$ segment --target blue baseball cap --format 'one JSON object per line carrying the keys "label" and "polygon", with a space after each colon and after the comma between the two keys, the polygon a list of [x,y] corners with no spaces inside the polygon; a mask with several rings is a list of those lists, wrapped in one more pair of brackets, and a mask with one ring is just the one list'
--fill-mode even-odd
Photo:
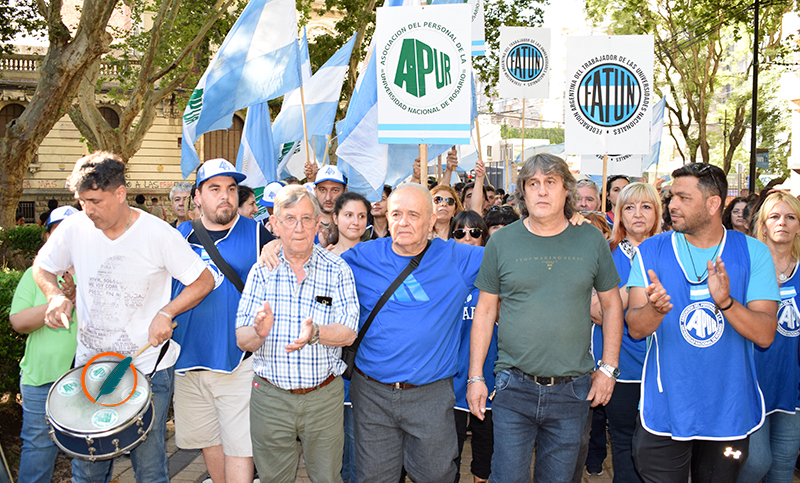
{"label": "blue baseball cap", "polygon": [[342,172],[338,168],[337,166],[331,165],[326,165],[319,171],[317,177],[315,181],[315,185],[320,183],[324,181],[332,181],[346,185],[346,180]]}
{"label": "blue baseball cap", "polygon": [[246,179],[246,175],[240,172],[236,171],[236,169],[231,163],[224,159],[220,158],[205,161],[199,169],[197,175],[197,186],[209,179],[216,176],[230,176],[238,183],[240,183]]}
{"label": "blue baseball cap", "polygon": [[72,206],[66,205],[68,206],[62,206],[55,209],[51,212],[46,223],[46,228],[50,228],[54,224],[59,223],[65,219],[65,218],[78,212],[78,210]]}
{"label": "blue baseball cap", "polygon": [[277,194],[285,185],[281,182],[270,182],[264,189],[263,193],[262,198],[259,202],[260,205],[267,207],[273,207],[275,198]]}

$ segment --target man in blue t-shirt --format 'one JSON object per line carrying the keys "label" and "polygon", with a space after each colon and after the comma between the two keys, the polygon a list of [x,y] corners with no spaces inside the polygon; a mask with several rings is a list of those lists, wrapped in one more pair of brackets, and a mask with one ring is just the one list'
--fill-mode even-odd
{"label": "man in blue t-shirt", "polygon": [[651,336],[643,370],[640,414],[633,440],[633,454],[637,469],[645,482],[687,481],[690,473],[694,483],[735,481],[748,455],[749,435],[764,423],[764,405],[754,368],[753,343],[766,348],[772,343],[777,327],[777,303],[780,299],[772,258],[765,244],[738,232],[725,230],[721,222],[727,183],[723,170],[713,165],[693,163],[673,171],[672,200],[669,207],[674,230],[648,239],[639,246],[629,278],[629,307],[626,317],[631,337],[638,338]]}
{"label": "man in blue t-shirt", "polygon": [[[353,407],[358,479],[362,481],[381,481],[396,483],[404,466],[412,480],[419,482],[452,482],[456,474],[457,441],[453,409],[455,401],[452,379],[456,372],[462,308],[466,297],[472,292],[483,254],[483,248],[434,239],[425,252],[418,268],[408,275],[375,317],[358,349],[350,390]],[[382,295],[413,258],[427,248],[429,234],[436,220],[431,194],[420,184],[408,183],[395,190],[388,199],[388,223],[391,237],[358,244],[343,254],[355,277],[360,307],[360,327],[364,323]]]}

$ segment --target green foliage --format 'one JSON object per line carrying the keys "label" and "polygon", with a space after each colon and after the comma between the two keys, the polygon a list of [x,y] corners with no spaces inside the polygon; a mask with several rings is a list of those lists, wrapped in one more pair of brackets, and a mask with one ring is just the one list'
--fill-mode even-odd
{"label": "green foliage", "polygon": [[[551,144],[559,144],[564,142],[564,128],[525,128],[525,139],[548,139]],[[503,125],[501,127],[501,137],[504,139],[517,139],[521,138],[522,133],[520,128]]]}
{"label": "green foliage", "polygon": [[0,246],[5,250],[18,250],[26,257],[33,258],[44,243],[43,235],[44,227],[33,225],[22,225],[6,230],[0,231]]}
{"label": "green foliage", "polygon": [[19,379],[19,363],[24,353],[25,337],[12,330],[8,317],[13,296],[23,272],[12,270],[1,270],[0,275],[0,395],[7,392],[16,393],[18,389]]}
{"label": "green foliage", "polygon": [[12,43],[19,34],[25,34],[38,37],[44,37],[44,32],[46,25],[44,18],[39,14],[35,0],[0,0],[0,20],[0,55],[13,53],[14,47]]}

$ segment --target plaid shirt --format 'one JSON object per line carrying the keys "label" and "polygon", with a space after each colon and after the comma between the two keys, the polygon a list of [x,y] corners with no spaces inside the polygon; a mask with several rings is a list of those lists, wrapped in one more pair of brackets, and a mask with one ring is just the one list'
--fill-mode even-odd
{"label": "plaid shirt", "polygon": [[[315,344],[287,354],[284,347],[298,338],[302,322],[309,317],[320,326],[337,323],[358,331],[359,307],[354,278],[351,269],[341,258],[315,244],[310,259],[304,264],[305,278],[298,284],[295,274],[281,251],[279,267],[272,271],[264,267],[254,266],[247,279],[237,312],[237,327],[252,326],[257,312],[263,308],[264,301],[268,301],[274,316],[274,323],[264,343],[253,355],[253,371],[276,386],[287,390],[312,387],[320,384],[331,374],[338,376],[344,372],[346,365],[341,359],[341,348]],[[319,302],[326,298],[331,301],[329,306]]]}

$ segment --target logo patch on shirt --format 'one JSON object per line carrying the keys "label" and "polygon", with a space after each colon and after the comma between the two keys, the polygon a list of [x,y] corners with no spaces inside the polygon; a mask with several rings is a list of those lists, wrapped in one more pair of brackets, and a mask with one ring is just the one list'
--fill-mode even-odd
{"label": "logo patch on shirt", "polygon": [[712,302],[706,301],[692,303],[682,311],[680,318],[680,330],[685,340],[690,344],[696,347],[703,348],[709,347],[716,343],[721,337],[723,333],[725,324],[723,316],[721,312],[717,312],[716,307]]}
{"label": "logo patch on shirt", "polygon": [[420,283],[414,278],[413,274],[410,274],[399,288],[395,292],[392,296],[392,301],[407,302],[415,301],[418,302],[426,302],[430,300]]}
{"label": "logo patch on shirt", "polygon": [[792,338],[800,336],[800,324],[798,320],[797,307],[796,309],[793,298],[783,299],[779,307],[778,314],[778,325],[777,330],[783,336]]}

